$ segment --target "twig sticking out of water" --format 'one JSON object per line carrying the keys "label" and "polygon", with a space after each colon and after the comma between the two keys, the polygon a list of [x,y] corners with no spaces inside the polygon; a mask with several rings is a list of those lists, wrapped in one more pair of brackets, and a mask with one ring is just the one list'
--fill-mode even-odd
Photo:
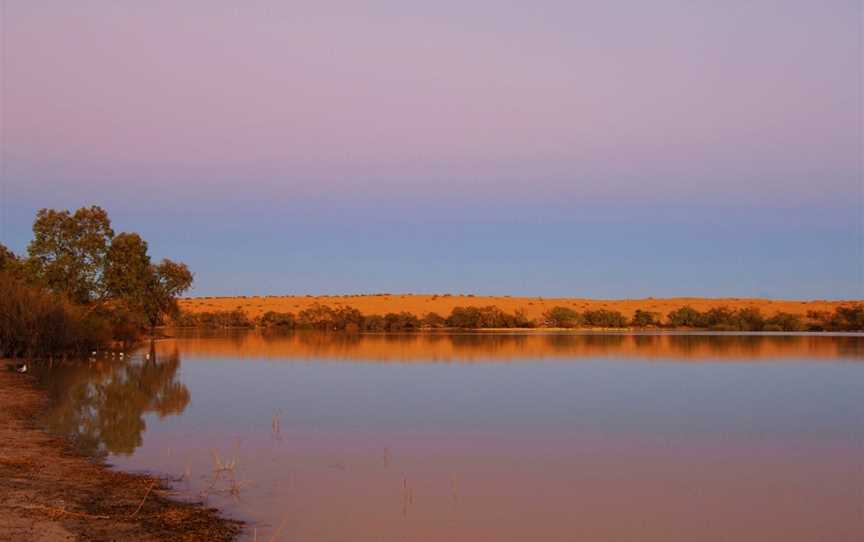
{"label": "twig sticking out of water", "polygon": [[402,500],[402,512],[403,518],[407,518],[408,509],[409,505],[413,505],[413,488],[408,486],[407,477],[403,477]]}
{"label": "twig sticking out of water", "polygon": [[133,514],[131,514],[131,518],[137,515],[143,506],[149,494],[156,483],[156,480],[153,480],[145,493],[145,494],[137,508]]}
{"label": "twig sticking out of water", "polygon": [[286,516],[282,521],[280,525],[270,538],[268,542],[275,542],[278,536],[279,536],[289,520]]}
{"label": "twig sticking out of water", "polygon": [[272,417],[271,428],[272,434],[275,438],[279,439],[281,436],[280,420],[280,416],[281,412],[277,411]]}
{"label": "twig sticking out of water", "polygon": [[214,472],[218,473],[223,472],[234,472],[236,468],[238,461],[237,457],[229,461],[223,462],[220,457],[218,451],[214,449],[210,451],[214,461]]}

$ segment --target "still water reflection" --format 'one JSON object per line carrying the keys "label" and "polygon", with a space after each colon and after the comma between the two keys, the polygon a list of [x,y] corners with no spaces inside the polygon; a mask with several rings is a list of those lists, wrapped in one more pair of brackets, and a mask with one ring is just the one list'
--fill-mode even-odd
{"label": "still water reflection", "polygon": [[187,498],[203,498],[256,527],[261,540],[280,529],[280,540],[562,540],[813,540],[856,541],[864,539],[864,338],[858,336],[550,335],[333,335],[309,333],[270,335],[251,332],[213,335],[185,334],[155,344],[149,360],[143,350],[124,362],[101,361],[85,366],[63,366],[41,375],[54,404],[46,423],[52,431],[73,437],[86,451],[105,454],[117,468],[152,471],[177,478],[176,489]]}

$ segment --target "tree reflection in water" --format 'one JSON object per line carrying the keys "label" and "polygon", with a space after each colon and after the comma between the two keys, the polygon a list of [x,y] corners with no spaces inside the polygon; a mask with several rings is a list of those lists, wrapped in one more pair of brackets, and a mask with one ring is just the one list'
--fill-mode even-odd
{"label": "tree reflection in water", "polygon": [[108,454],[130,454],[142,444],[142,435],[146,428],[144,414],[155,413],[161,418],[182,413],[190,402],[190,391],[176,377],[180,362],[179,352],[163,353],[159,357],[151,345],[149,360],[143,354],[124,361],[100,359],[90,362],[79,362],[46,369],[37,373],[41,385],[48,390],[51,402],[46,418],[46,424],[50,432],[67,437],[84,453],[100,456]]}

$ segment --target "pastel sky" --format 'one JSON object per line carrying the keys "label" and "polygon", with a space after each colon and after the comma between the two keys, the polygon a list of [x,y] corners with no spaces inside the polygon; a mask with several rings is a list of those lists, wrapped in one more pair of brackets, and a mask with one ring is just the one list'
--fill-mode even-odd
{"label": "pastel sky", "polygon": [[5,0],[2,4],[2,184],[0,188],[0,241],[23,253],[36,209],[99,204],[109,209],[117,231],[135,230],[149,240],[154,256],[185,260],[196,273],[195,295],[387,292],[436,292],[621,298],[680,295],[798,298],[864,298],[862,218],[862,3],[858,0],[552,0],[531,2],[498,0],[380,1]]}

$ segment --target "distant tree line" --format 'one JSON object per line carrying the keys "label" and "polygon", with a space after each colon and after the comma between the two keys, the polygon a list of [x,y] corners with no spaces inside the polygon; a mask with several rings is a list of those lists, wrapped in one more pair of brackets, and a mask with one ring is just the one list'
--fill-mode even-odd
{"label": "distant tree line", "polygon": [[104,347],[114,341],[133,343],[141,332],[161,324],[164,318],[178,315],[177,298],[191,286],[194,277],[186,265],[166,259],[154,264],[148,253],[148,244],[136,233],[114,233],[106,210],[94,205],[74,211],[43,209],[38,212],[33,225],[33,240],[28,244],[26,257],[20,257],[0,244],[0,357],[48,357],[80,354]]}
{"label": "distant tree line", "polygon": [[351,307],[332,307],[316,304],[297,313],[269,311],[252,320],[241,308],[230,311],[183,313],[174,320],[176,326],[213,328],[230,327],[254,327],[280,329],[306,329],[379,332],[450,328],[455,329],[558,328],[574,329],[583,328],[623,329],[628,328],[704,329],[716,331],[763,331],[767,332],[796,331],[853,331],[864,330],[864,303],[838,307],[834,312],[810,312],[805,319],[802,315],[780,312],[766,318],[758,308],[731,309],[727,307],[718,307],[701,312],[689,306],[685,306],[669,313],[664,320],[659,313],[638,309],[630,319],[618,311],[602,309],[578,311],[568,307],[558,306],[548,309],[538,320],[529,319],[521,309],[512,314],[495,306],[475,307],[455,307],[447,317],[431,312],[421,317],[408,312],[390,313],[383,315],[366,315]]}

